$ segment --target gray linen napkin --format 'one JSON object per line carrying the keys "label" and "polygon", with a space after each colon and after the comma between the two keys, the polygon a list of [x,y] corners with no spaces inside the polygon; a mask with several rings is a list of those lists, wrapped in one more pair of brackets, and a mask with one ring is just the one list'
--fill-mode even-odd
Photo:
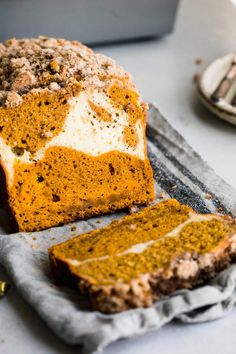
{"label": "gray linen napkin", "polygon": [[[16,284],[18,290],[57,335],[66,342],[70,344],[81,344],[85,352],[90,353],[99,351],[112,342],[120,338],[127,338],[157,329],[175,318],[187,323],[206,321],[222,317],[228,313],[234,305],[236,300],[236,266],[234,265],[220,274],[208,284],[191,291],[187,290],[180,291],[156,303],[152,308],[130,310],[120,314],[108,315],[90,311],[85,300],[80,297],[76,291],[56,287],[51,276],[47,253],[48,247],[71,237],[108,224],[111,220],[121,217],[124,213],[117,213],[112,215],[99,217],[39,232],[9,234],[9,226],[4,210],[1,210],[0,260]],[[236,192],[220,178],[216,174],[186,142],[180,134],[172,128],[152,104],[149,111],[147,132],[148,140],[148,153],[154,172],[157,201],[161,192],[165,193],[166,197],[172,197],[200,212],[205,213],[212,212],[236,215]],[[76,233],[73,229],[72,225],[76,227]]]}

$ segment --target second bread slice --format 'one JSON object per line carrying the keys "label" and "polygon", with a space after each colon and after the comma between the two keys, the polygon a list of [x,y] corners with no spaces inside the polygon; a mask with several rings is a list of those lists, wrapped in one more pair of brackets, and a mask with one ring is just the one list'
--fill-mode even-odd
{"label": "second bread slice", "polygon": [[138,213],[130,215],[99,230],[95,230],[53,247],[49,250],[49,254],[54,275],[58,283],[75,287],[90,299],[93,309],[106,313],[113,313],[123,311],[131,308],[151,306],[156,300],[181,288],[192,288],[204,282],[229,265],[236,253],[236,222],[232,219],[211,214],[207,215],[198,214],[187,206],[181,204],[175,200],[168,200],[144,209]]}

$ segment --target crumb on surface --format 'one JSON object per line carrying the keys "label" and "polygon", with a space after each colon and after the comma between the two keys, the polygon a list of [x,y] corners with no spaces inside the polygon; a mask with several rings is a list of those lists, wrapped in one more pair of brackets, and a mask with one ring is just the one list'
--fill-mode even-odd
{"label": "crumb on surface", "polygon": [[160,192],[160,194],[158,196],[158,198],[162,199],[166,197],[166,195],[164,191]]}
{"label": "crumb on surface", "polygon": [[203,59],[201,58],[196,58],[194,62],[195,62],[196,65],[202,65],[203,63]]}
{"label": "crumb on surface", "polygon": [[200,75],[198,74],[194,74],[192,78],[193,83],[197,84],[198,83],[200,79]]}

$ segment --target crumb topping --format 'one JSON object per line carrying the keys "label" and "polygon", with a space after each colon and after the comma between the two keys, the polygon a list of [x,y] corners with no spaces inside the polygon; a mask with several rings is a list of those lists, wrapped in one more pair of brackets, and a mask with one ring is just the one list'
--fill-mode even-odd
{"label": "crumb topping", "polygon": [[40,36],[34,39],[22,39],[18,40],[14,38],[0,44],[0,106],[14,107],[22,104],[22,96],[30,91],[35,90],[39,91],[43,90],[54,91],[64,88],[74,80],[82,83],[83,87],[90,87],[104,90],[111,84],[114,79],[122,82],[126,82],[132,86],[131,77],[124,69],[120,67],[111,59],[101,54],[95,53],[89,48],[77,41],[71,41]]}

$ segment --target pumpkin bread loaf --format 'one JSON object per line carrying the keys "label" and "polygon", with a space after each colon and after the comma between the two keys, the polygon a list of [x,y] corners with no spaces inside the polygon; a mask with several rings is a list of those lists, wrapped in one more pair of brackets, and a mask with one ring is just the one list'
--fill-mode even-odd
{"label": "pumpkin bread loaf", "polygon": [[35,39],[9,40],[0,46],[0,146],[1,166],[4,171],[8,205],[21,231],[34,231],[69,222],[79,218],[110,212],[137,204],[145,204],[151,201],[154,195],[152,171],[146,153],[145,131],[147,106],[142,100],[128,73],[116,65],[114,61],[100,54],[96,54],[90,49],[76,41],[40,37]]}
{"label": "pumpkin bread loaf", "polygon": [[182,205],[175,200],[168,200],[144,209],[140,212],[128,216],[121,220],[113,222],[108,226],[99,230],[95,230],[58,245],[53,246],[49,251],[52,269],[55,278],[59,284],[74,287],[89,298],[93,309],[106,313],[114,313],[137,307],[148,307],[155,301],[166,295],[183,288],[190,289],[210,279],[218,272],[228,266],[235,256],[236,252],[236,221],[227,217],[215,215],[198,214],[187,206]]}

